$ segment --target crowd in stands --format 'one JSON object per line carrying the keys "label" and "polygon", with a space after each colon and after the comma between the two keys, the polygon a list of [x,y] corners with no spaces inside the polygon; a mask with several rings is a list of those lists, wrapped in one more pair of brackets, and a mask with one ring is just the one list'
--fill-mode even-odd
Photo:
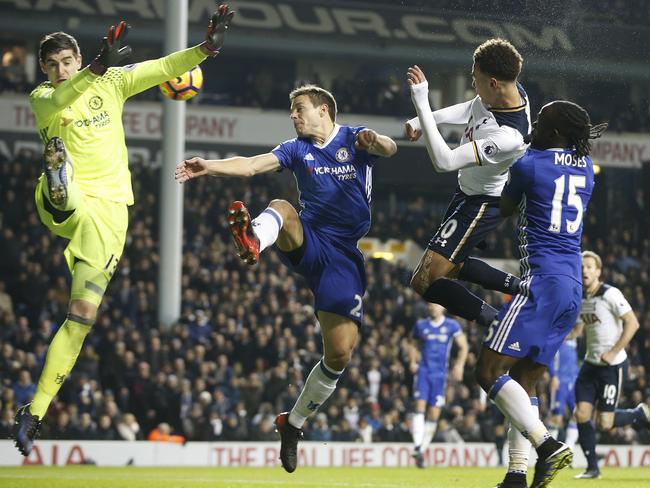
{"label": "crowd in stands", "polygon": [[[233,250],[223,212],[234,198],[248,202],[253,213],[261,211],[271,198],[294,198],[293,192],[270,175],[249,181],[204,179],[189,182],[186,187],[181,319],[168,329],[157,324],[158,218],[158,169],[132,166],[136,204],[130,208],[131,225],[125,251],[94,326],[75,367],[50,408],[43,429],[43,439],[163,439],[178,442],[201,440],[277,440],[272,422],[276,414],[292,407],[308,373],[321,356],[321,342],[311,294],[302,279],[290,273],[271,249],[255,268],[243,265]],[[14,410],[33,396],[49,341],[64,318],[69,297],[69,276],[62,254],[65,242],[52,236],[38,220],[33,202],[33,193],[40,166],[38,155],[24,153],[15,161],[0,161],[0,438],[9,436]],[[407,352],[411,327],[425,312],[425,306],[408,286],[411,271],[405,264],[371,259],[367,260],[368,288],[360,343],[333,396],[306,425],[306,439],[326,441],[410,441],[412,374],[409,369]],[[619,404],[625,408],[650,399],[648,380],[650,336],[650,277],[650,239],[647,226],[628,207],[636,202],[643,207],[643,194],[624,201],[621,188],[611,226],[599,233],[597,222],[587,219],[585,245],[604,256],[605,279],[621,287],[639,317],[642,326],[628,350],[632,367]],[[435,441],[492,441],[494,416],[472,376],[484,330],[463,322],[471,347],[463,381],[448,384],[447,399]],[[380,190],[374,190],[375,222],[370,235],[412,238],[423,247],[444,210],[445,195],[431,202],[428,195],[405,197],[396,209],[383,203]],[[515,242],[513,224],[509,223],[489,237],[483,255],[513,258]],[[601,442],[650,442],[647,432],[620,428],[601,436]],[[548,412],[547,383],[540,386],[542,416]],[[488,293],[488,301],[499,306],[507,297]]]}
{"label": "crowd in stands", "polygon": [[446,12],[453,11],[468,15],[506,15],[547,20],[557,18],[561,16],[570,16],[575,23],[588,22],[607,23],[621,25],[646,25],[650,16],[650,5],[645,0],[604,0],[596,3],[590,2],[568,2],[561,0],[547,0],[543,2],[535,0],[438,0],[434,2],[427,0],[379,0],[381,2],[365,0],[365,2],[374,5],[381,3],[393,7],[397,5],[406,7]]}

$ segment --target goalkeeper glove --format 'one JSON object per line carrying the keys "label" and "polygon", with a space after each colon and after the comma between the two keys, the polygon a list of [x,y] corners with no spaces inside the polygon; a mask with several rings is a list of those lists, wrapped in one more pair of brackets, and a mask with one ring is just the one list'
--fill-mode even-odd
{"label": "goalkeeper glove", "polygon": [[223,45],[225,37],[225,33],[229,26],[235,12],[230,10],[227,4],[218,5],[218,9],[213,14],[211,18],[203,45],[212,57],[216,56]]}
{"label": "goalkeeper glove", "polygon": [[115,66],[131,55],[132,51],[131,47],[127,45],[122,47],[122,44],[126,39],[130,26],[124,21],[120,21],[116,28],[114,25],[109,28],[107,37],[103,37],[101,50],[89,66],[90,71],[99,76],[103,75],[109,67]]}

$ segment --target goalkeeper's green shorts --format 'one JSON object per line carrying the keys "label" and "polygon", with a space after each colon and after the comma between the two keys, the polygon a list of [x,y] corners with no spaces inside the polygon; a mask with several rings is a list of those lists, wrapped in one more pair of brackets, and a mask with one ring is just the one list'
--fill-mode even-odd
{"label": "goalkeeper's green shorts", "polygon": [[[117,266],[123,252],[128,224],[128,209],[126,204],[85,195],[78,199],[76,206],[73,210],[61,211],[54,207],[44,194],[46,183],[44,176],[41,176],[35,190],[36,206],[41,222],[56,235],[68,239],[69,243],[64,252],[65,259],[74,279],[74,266],[76,262],[83,261],[98,272],[97,285],[105,289]],[[96,297],[99,290],[90,290],[87,297],[73,296],[72,298],[87,299],[98,304]],[[101,290],[100,301],[105,290]]]}

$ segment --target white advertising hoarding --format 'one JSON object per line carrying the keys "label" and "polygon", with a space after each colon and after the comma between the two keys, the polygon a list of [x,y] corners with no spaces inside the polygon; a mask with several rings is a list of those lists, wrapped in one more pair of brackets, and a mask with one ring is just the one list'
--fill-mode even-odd
{"label": "white advertising hoarding", "polygon": [[[18,452],[11,441],[0,441],[0,466],[39,465],[62,465],[91,463],[101,466],[155,466],[266,467],[279,466],[279,442],[213,442],[189,442],[184,445],[171,443],[139,441],[37,441],[29,457],[23,458]],[[413,466],[412,445],[405,443],[338,443],[304,442],[300,444],[298,464],[302,466],[331,467],[404,467]],[[424,454],[427,466],[493,467],[498,465],[498,457],[494,444],[485,443],[439,444],[431,445]],[[603,445],[598,447],[598,452],[604,456],[604,465],[615,467],[650,467],[650,445],[618,446]],[[580,449],[576,448],[574,466],[579,467],[586,465]],[[531,465],[535,460],[533,450],[531,457]]]}

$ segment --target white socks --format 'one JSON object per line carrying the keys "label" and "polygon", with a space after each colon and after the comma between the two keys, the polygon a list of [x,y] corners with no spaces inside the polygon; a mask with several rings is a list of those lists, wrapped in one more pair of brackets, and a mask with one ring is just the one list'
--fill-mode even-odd
{"label": "white socks", "polygon": [[[529,456],[531,447],[531,442],[522,435],[511,423],[507,434],[509,447],[508,449],[509,455],[509,461],[508,472],[512,472],[527,473]],[[530,404],[536,413],[539,417],[538,401],[537,397],[530,397]]]}
{"label": "white socks", "polygon": [[577,441],[579,436],[577,427],[576,422],[572,420],[569,423],[566,429],[566,436],[565,443],[573,450]]}
{"label": "white socks", "polygon": [[289,415],[289,423],[297,428],[302,428],[307,417],[316,411],[325,400],[334,392],[338,380],[343,371],[335,371],[330,368],[324,363],[324,359],[321,359],[310,373],[301,392],[299,397]]}
{"label": "white socks", "polygon": [[520,432],[531,441],[535,448],[539,447],[550,435],[542,422],[539,418],[538,410],[532,406],[530,398],[521,385],[515,381],[508,375],[504,374],[498,378],[488,393],[489,396],[501,411]]}
{"label": "white socks", "polygon": [[416,412],[413,417],[412,426],[412,435],[415,448],[421,448],[423,443],[425,431],[425,416],[424,412]]}
{"label": "white socks", "polygon": [[252,221],[252,228],[260,243],[260,252],[272,245],[277,240],[279,232],[283,225],[283,220],[280,214],[275,209],[268,207]]}
{"label": "white socks", "polygon": [[430,444],[436,432],[437,428],[437,421],[428,421],[425,423],[424,438],[422,445],[422,451],[426,450]]}

